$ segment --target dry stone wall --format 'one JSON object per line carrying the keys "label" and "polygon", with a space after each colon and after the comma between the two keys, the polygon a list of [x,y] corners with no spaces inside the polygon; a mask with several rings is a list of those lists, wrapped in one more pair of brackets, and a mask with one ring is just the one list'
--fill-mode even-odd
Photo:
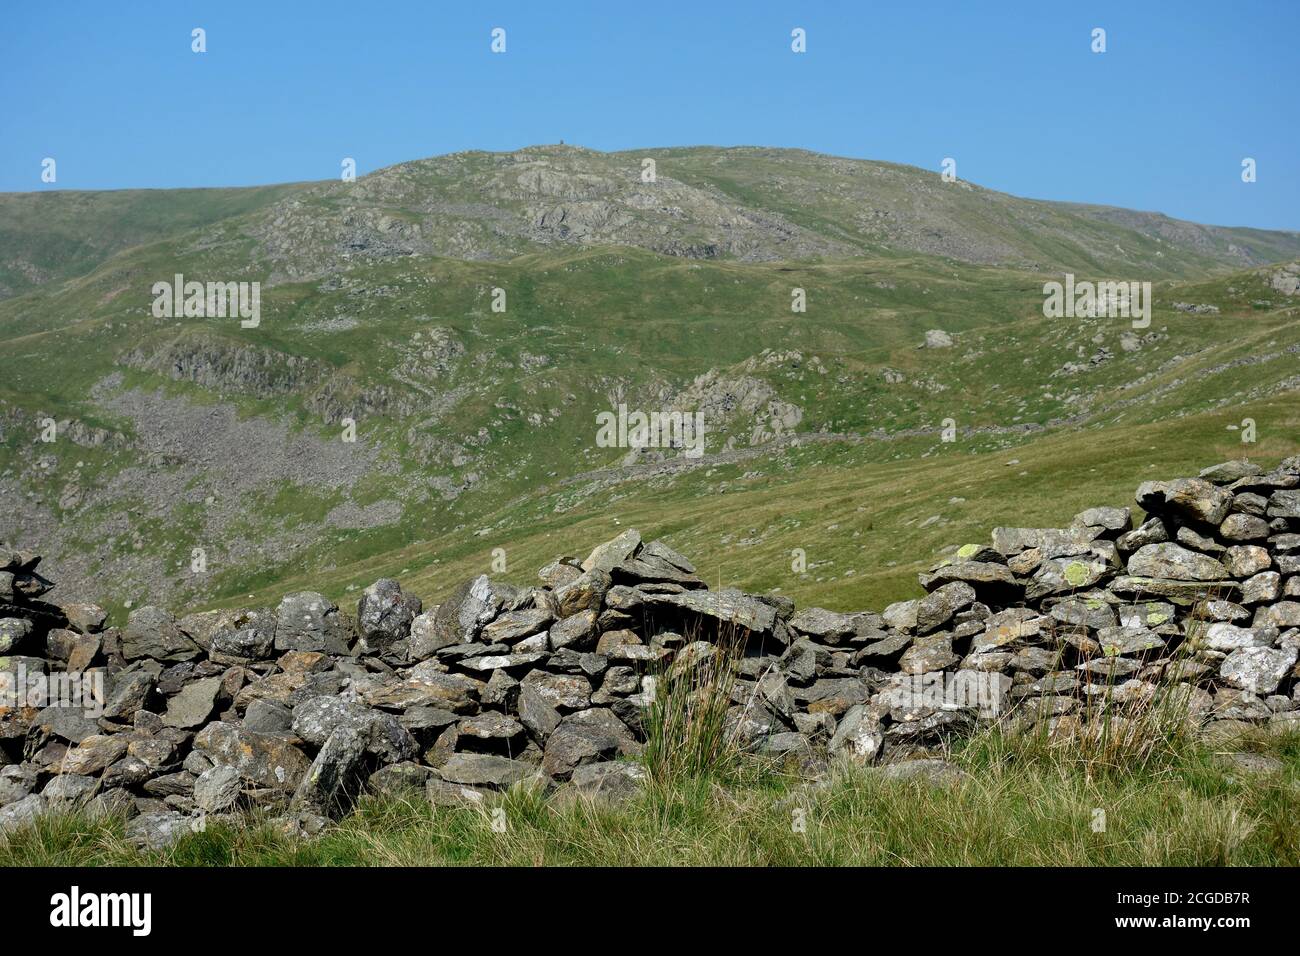
{"label": "dry stone wall", "polygon": [[1061,529],[996,528],[989,543],[964,545],[919,577],[925,594],[875,613],[798,609],[786,597],[709,589],[685,556],[630,529],[578,560],[562,557],[541,569],[537,587],[516,587],[481,576],[462,584],[444,604],[428,609],[389,578],[367,587],[352,616],[316,592],[289,594],[275,607],[174,616],[160,607],[141,607],[118,629],[93,605],[48,601],[37,554],[0,548],[0,776],[0,831],[69,807],[125,814],[132,840],[159,848],[208,817],[263,806],[292,828],[312,833],[348,809],[360,793],[420,790],[435,804],[475,804],[518,782],[611,800],[635,792],[647,776],[640,762],[647,716],[666,675],[717,662],[726,648],[737,649],[728,725],[737,745],[815,776],[836,760],[922,770],[955,738],[996,720],[1043,727],[1051,734],[1087,733],[1100,719],[1121,728],[1163,694],[1181,702],[1183,718],[1198,728],[1300,727],[1300,456],[1271,471],[1242,460],[1209,467],[1196,478],[1144,482],[1130,507],[1092,507]]}

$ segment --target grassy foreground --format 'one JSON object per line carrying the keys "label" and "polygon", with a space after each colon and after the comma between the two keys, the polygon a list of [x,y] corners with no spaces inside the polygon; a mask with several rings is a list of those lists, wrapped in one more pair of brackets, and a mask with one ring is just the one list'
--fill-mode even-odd
{"label": "grassy foreground", "polygon": [[[0,864],[12,866],[95,865],[304,866],[329,865],[687,865],[1128,866],[1300,865],[1300,736],[1257,736],[1217,747],[1187,745],[1135,766],[1115,767],[1063,749],[1047,750],[1039,740],[986,735],[969,742],[951,756],[970,776],[950,787],[886,780],[867,770],[838,771],[825,786],[810,787],[774,771],[744,765],[727,780],[706,777],[653,786],[635,801],[616,806],[553,800],[518,790],[501,798],[506,828],[494,827],[490,810],[433,808],[422,800],[366,799],[356,813],[312,841],[289,838],[264,821],[245,828],[212,823],[205,832],[189,834],[167,852],[139,854],[123,841],[123,822],[72,816],[49,819],[0,841]],[[1228,764],[1227,752],[1272,755],[1282,766],[1271,773],[1245,772]],[[1102,810],[1105,830],[1094,828]]]}

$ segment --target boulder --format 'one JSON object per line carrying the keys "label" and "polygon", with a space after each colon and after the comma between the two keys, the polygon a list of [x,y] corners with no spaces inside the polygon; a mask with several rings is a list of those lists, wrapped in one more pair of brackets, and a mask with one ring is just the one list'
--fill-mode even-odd
{"label": "boulder", "polygon": [[141,814],[128,822],[125,832],[125,839],[138,850],[160,852],[169,848],[187,834],[194,831],[189,817],[177,811],[160,811]]}
{"label": "boulder", "polygon": [[341,618],[338,607],[317,592],[298,592],[283,597],[275,612],[276,619],[274,645],[277,651],[302,651],[341,655],[348,653],[349,633],[347,625]]}
{"label": "boulder", "polygon": [[1232,460],[1205,468],[1199,473],[1198,477],[1216,484],[1231,484],[1243,478],[1263,474],[1263,468],[1246,460]]}
{"label": "boulder", "polygon": [[641,749],[628,727],[607,708],[592,708],[573,713],[565,717],[550,735],[545,744],[542,768],[550,777],[566,780],[579,765],[637,755]]}
{"label": "boulder", "polygon": [[457,753],[452,755],[446,763],[435,771],[436,777],[448,783],[504,789],[515,784],[538,780],[539,769],[531,764],[508,758],[489,754]]}
{"label": "boulder", "polygon": [[1233,497],[1231,492],[1201,478],[1185,478],[1167,483],[1164,490],[1164,504],[1167,509],[1188,519],[1210,525],[1219,525],[1227,516],[1231,507]]}
{"label": "boulder", "polygon": [[204,727],[194,738],[194,748],[209,757],[215,765],[227,765],[235,768],[246,783],[292,794],[310,765],[310,761],[287,737],[258,733],[224,721],[215,721]]}
{"label": "boulder", "polygon": [[122,654],[128,661],[146,658],[169,662],[193,660],[202,654],[202,648],[180,629],[173,615],[161,608],[153,606],[145,606],[131,612],[122,639]]}
{"label": "boulder", "polygon": [[276,615],[268,609],[224,612],[217,620],[211,634],[208,650],[211,659],[223,663],[239,663],[265,660],[271,657],[275,648]]}
{"label": "boulder", "polygon": [[198,776],[194,783],[193,794],[196,806],[205,812],[212,813],[220,813],[232,810],[236,805],[242,793],[242,785],[239,771],[232,765],[215,765]]}
{"label": "boulder", "polygon": [[600,802],[619,803],[636,798],[644,789],[648,781],[648,773],[642,765],[627,761],[608,761],[583,764],[574,769],[570,781],[570,786],[574,792],[582,796]]}
{"label": "boulder", "polygon": [[417,634],[413,627],[409,655],[416,660],[426,659],[442,648],[477,640],[484,626],[495,619],[510,595],[506,589],[494,584],[486,575],[481,575],[464,583],[445,601],[437,607],[431,620],[423,622]]}
{"label": "boulder", "polygon": [[24,618],[8,617],[0,617],[0,655],[9,654],[21,648],[33,632],[33,627],[30,621]]}
{"label": "boulder", "polygon": [[1228,570],[1221,562],[1208,556],[1191,551],[1177,544],[1167,543],[1145,545],[1129,558],[1127,569],[1130,576],[1157,578],[1179,581],[1214,581],[1230,577]]}
{"label": "boulder", "polygon": [[596,547],[582,563],[581,567],[584,572],[596,569],[608,572],[617,566],[630,559],[641,549],[642,541],[640,533],[635,529],[627,529],[614,539]]}
{"label": "boulder", "polygon": [[102,773],[105,769],[127,753],[128,741],[121,735],[106,735],[99,734],[86,737],[75,746],[68,750],[63,760],[61,768],[62,773],[82,775],[93,775]]}
{"label": "boulder", "polygon": [[166,712],[161,719],[166,726],[186,729],[198,727],[206,723],[215,708],[217,697],[222,687],[222,680],[218,677],[212,677],[186,684],[179,693],[169,699]]}
{"label": "boulder", "polygon": [[655,594],[647,597],[647,604],[655,608],[675,609],[693,617],[711,620],[716,627],[732,628],[736,633],[745,632],[757,635],[772,634],[776,620],[776,610],[769,605],[732,588],[719,591],[690,591],[678,594]]}
{"label": "boulder", "polygon": [[1230,685],[1258,695],[1266,695],[1274,692],[1297,662],[1297,648],[1243,647],[1234,651],[1225,658],[1220,668],[1220,676]]}
{"label": "boulder", "polygon": [[358,602],[357,625],[360,634],[372,650],[381,651],[410,636],[412,620],[422,611],[420,599],[404,595],[399,583],[393,579],[385,578],[377,581],[365,589]]}
{"label": "boulder", "polygon": [[0,808],[0,833],[8,832],[30,826],[48,810],[46,798],[38,794],[31,794]]}
{"label": "boulder", "polygon": [[296,788],[291,804],[291,810],[306,811],[332,817],[341,816],[349,810],[362,784],[361,770],[366,749],[366,738],[356,727],[340,726],[332,731]]}

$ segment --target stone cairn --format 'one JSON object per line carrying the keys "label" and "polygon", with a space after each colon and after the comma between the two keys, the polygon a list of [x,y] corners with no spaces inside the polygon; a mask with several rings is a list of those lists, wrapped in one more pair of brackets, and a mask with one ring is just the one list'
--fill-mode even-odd
{"label": "stone cairn", "polygon": [[[389,578],[366,588],[352,618],[319,593],[290,593],[274,608],[203,612],[178,619],[154,605],[135,609],[120,630],[94,605],[42,601],[51,584],[36,572],[39,556],[0,548],[0,693],[0,820],[3,831],[60,807],[125,814],[131,840],[160,848],[207,817],[264,807],[295,832],[314,832],[348,809],[360,791],[424,793],[436,804],[481,804],[491,793],[521,782],[608,799],[635,792],[647,775],[637,760],[657,679],[731,652],[729,729],[737,745],[815,775],[834,759],[897,768],[930,762],[953,737],[1000,719],[1075,731],[1172,686],[1184,689],[1185,720],[1226,730],[1261,724],[1300,729],[1300,460],[1298,455],[1269,472],[1243,460],[1212,466],[1195,478],[1143,483],[1135,498],[1146,519],[1134,528],[1130,508],[1092,507],[1063,529],[996,528],[990,545],[965,545],[919,577],[926,595],[873,612],[798,611],[786,597],[708,589],[686,557],[629,529],[584,559],[560,558],[539,571],[541,586],[519,588],[478,576],[430,611]],[[58,679],[99,680],[92,707],[12,693],[44,678],[52,696]]]}

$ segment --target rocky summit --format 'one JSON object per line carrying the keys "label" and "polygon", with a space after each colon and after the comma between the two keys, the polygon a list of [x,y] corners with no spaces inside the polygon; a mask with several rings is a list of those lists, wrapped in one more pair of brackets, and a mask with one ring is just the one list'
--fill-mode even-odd
{"label": "rocky summit", "polygon": [[51,811],[72,808],[129,816],[128,836],[141,847],[162,848],[206,818],[262,807],[296,832],[317,832],[365,792],[422,791],[435,805],[480,804],[515,784],[610,800],[635,792],[649,776],[639,761],[656,702],[695,668],[726,665],[729,733],[736,746],[814,778],[839,761],[882,765],[891,777],[942,775],[947,744],[997,722],[1059,736],[1132,730],[1162,702],[1199,734],[1300,725],[1300,462],[1297,455],[1270,472],[1247,461],[1226,461],[1192,477],[1141,483],[1132,506],[1085,509],[1067,528],[995,528],[989,544],[965,544],[919,578],[924,594],[872,612],[797,608],[784,597],[709,589],[687,557],[630,529],[580,559],[561,556],[540,570],[538,586],[519,588],[481,576],[465,582],[443,604],[426,609],[393,579],[377,580],[346,612],[320,593],[289,593],[274,607],[211,611],[180,617],[154,605],[136,608],[119,628],[94,604],[49,602],[36,553],[0,548],[0,829],[12,829]]}

